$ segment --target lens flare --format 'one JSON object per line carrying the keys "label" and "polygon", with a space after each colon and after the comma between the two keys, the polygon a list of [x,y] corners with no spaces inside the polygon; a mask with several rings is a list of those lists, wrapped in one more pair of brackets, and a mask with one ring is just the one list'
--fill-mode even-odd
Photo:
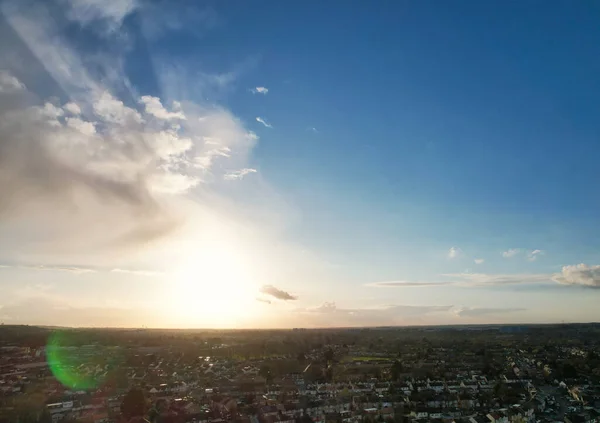
{"label": "lens flare", "polygon": [[97,348],[92,345],[87,347],[73,347],[71,341],[68,331],[56,331],[51,334],[48,340],[46,351],[46,355],[49,367],[55,378],[67,388],[81,390],[91,390],[100,387],[115,367],[112,359],[100,354]]}

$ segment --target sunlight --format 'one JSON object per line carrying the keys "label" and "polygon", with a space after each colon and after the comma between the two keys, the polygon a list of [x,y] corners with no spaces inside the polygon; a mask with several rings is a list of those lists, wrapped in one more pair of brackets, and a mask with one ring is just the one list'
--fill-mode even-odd
{"label": "sunlight", "polygon": [[243,325],[251,316],[257,288],[253,280],[251,263],[232,239],[228,242],[211,240],[210,242],[204,242],[199,246],[188,248],[189,253],[177,268],[174,273],[175,284],[171,292],[173,297],[171,302],[174,314],[191,326],[229,327]]}

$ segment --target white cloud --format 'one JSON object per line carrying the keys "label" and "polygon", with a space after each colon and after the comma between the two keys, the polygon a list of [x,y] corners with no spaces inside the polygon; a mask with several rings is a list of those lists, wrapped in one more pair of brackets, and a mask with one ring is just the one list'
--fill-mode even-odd
{"label": "white cloud", "polygon": [[314,127],[310,127],[308,128],[307,129],[307,130],[314,133],[318,133],[320,131],[316,130],[318,129]]}
{"label": "white cloud", "polygon": [[391,288],[404,288],[402,287],[411,288],[420,288],[431,287],[444,286],[450,284],[449,282],[421,282],[399,281],[388,281],[384,282],[376,282],[367,284],[365,285],[370,287]]}
{"label": "white cloud", "polygon": [[544,254],[544,251],[537,249],[536,249],[529,252],[527,258],[530,261],[535,261],[538,257],[539,256]]}
{"label": "white cloud", "polygon": [[0,70],[0,93],[12,93],[20,91],[25,89],[25,85],[19,81],[16,77],[9,73],[8,71]]}
{"label": "white cloud", "polygon": [[480,264],[484,263],[485,260],[481,258],[477,258],[475,259],[474,260],[475,264]]}
{"label": "white cloud", "polygon": [[177,111],[170,112],[165,109],[161,102],[159,98],[151,96],[143,96],[139,99],[141,104],[145,105],[145,109],[146,113],[150,114],[159,119],[169,120],[174,119],[178,119],[182,120],[186,119],[185,115],[181,109],[181,105],[178,101],[174,103],[173,108]]}
{"label": "white cloud", "polygon": [[81,114],[81,110],[79,106],[75,103],[71,102],[64,105],[63,108],[64,110],[74,115],[79,115]]}
{"label": "white cloud", "polygon": [[95,126],[92,122],[85,121],[79,118],[73,117],[67,117],[66,120],[66,125],[80,132],[85,135],[91,136],[96,133]]}
{"label": "white cloud", "polygon": [[133,12],[138,6],[138,0],[62,0],[62,3],[66,4],[68,8],[68,14],[69,18],[80,23],[80,24],[85,25],[95,21],[104,21],[109,25],[109,29],[113,30],[118,28],[126,16]]}
{"label": "white cloud", "polygon": [[272,125],[268,123],[261,117],[256,117],[256,121],[260,123],[266,127],[268,128],[272,128]]}
{"label": "white cloud", "polygon": [[462,251],[460,248],[456,247],[451,247],[448,252],[448,258],[452,259],[460,257],[462,255]]}
{"label": "white cloud", "polygon": [[505,258],[510,258],[515,256],[521,252],[521,250],[517,248],[513,249],[510,249],[506,251],[503,252],[502,255]]}
{"label": "white cloud", "polygon": [[571,285],[578,285],[596,288],[600,287],[600,265],[589,266],[585,264],[581,263],[582,264],[563,266],[563,267],[561,272],[553,275],[552,279],[560,284]]}
{"label": "white cloud", "polygon": [[91,273],[95,273],[97,269],[90,268],[71,266],[59,266],[37,265],[33,265],[20,264],[16,265],[1,265],[0,268],[9,268],[26,270],[45,271],[58,272],[62,272],[69,273],[77,275]]}
{"label": "white cloud", "polygon": [[119,273],[137,276],[144,276],[153,277],[162,275],[163,273],[161,272],[145,270],[133,269],[125,269],[115,268],[110,271],[114,273]]}
{"label": "white cloud", "polygon": [[473,273],[459,273],[455,274],[444,274],[443,276],[457,279],[453,283],[457,285],[468,286],[477,286],[481,287],[486,286],[519,284],[530,283],[549,282],[551,279],[551,275],[545,274],[495,274]]}
{"label": "white cloud", "polygon": [[225,180],[239,180],[243,178],[247,175],[252,173],[256,173],[258,171],[255,169],[249,168],[245,168],[240,170],[231,172],[225,174],[224,177]]}
{"label": "white cloud", "polygon": [[[0,96],[0,230],[0,247],[5,251],[10,240],[22,242],[21,254],[69,253],[69,257],[87,252],[95,257],[103,256],[96,249],[115,250],[117,245],[146,243],[171,234],[181,225],[182,217],[177,208],[186,193],[201,183],[210,183],[209,172],[213,180],[238,179],[256,170],[245,167],[248,153],[259,137],[245,129],[241,122],[227,110],[214,105],[170,102],[173,108],[167,111],[161,98],[140,96],[133,89],[120,97],[122,85],[110,86],[111,81],[128,81],[116,66],[115,77],[105,78],[101,70],[92,77],[83,64],[89,61],[71,49],[42,4],[32,12],[25,8],[3,6],[2,11],[6,20],[24,44],[43,65],[38,71],[54,80],[69,100],[61,104],[54,100],[31,105],[32,101],[46,96],[20,88],[17,99]],[[118,60],[109,56],[107,68]],[[229,162],[215,166],[216,159]]]}
{"label": "white cloud", "polygon": [[266,95],[269,91],[269,89],[265,87],[261,86],[258,86],[249,90],[254,94],[261,94]]}
{"label": "white cloud", "polygon": [[127,125],[128,124],[139,124],[143,122],[141,115],[138,111],[125,105],[122,101],[114,98],[112,94],[107,91],[103,91],[97,99],[93,103],[93,107],[95,114],[109,124]]}

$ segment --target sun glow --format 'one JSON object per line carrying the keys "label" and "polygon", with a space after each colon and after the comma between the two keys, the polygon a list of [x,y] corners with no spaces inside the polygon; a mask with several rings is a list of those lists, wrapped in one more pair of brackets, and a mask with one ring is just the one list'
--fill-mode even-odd
{"label": "sun glow", "polygon": [[242,327],[247,325],[248,320],[252,318],[257,289],[257,285],[253,279],[252,267],[247,255],[243,254],[235,243],[210,241],[194,248],[187,248],[190,252],[175,271],[172,304],[173,312],[191,326],[222,327]]}

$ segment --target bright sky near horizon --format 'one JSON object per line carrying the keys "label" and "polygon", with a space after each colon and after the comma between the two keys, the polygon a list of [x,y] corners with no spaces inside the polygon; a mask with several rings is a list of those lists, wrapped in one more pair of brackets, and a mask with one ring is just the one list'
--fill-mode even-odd
{"label": "bright sky near horizon", "polygon": [[76,326],[221,327],[295,327],[600,321],[600,202],[595,199],[600,143],[600,5],[591,1],[332,1],[0,0],[0,322]]}

